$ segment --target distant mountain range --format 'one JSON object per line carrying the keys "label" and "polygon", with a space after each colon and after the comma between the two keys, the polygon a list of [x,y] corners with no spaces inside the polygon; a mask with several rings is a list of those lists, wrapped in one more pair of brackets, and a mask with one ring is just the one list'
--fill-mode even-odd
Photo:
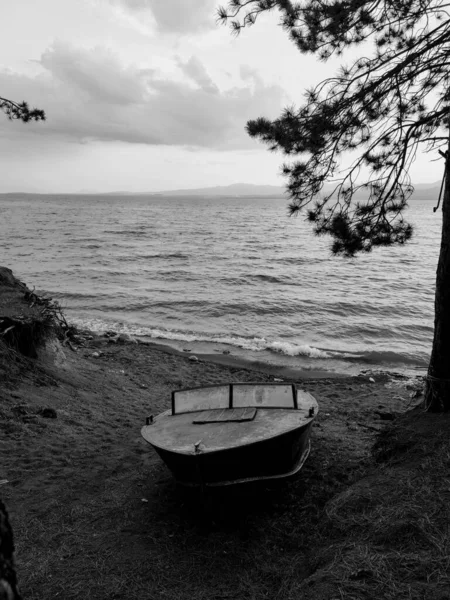
{"label": "distant mountain range", "polygon": [[[273,198],[287,198],[286,189],[282,186],[260,185],[241,183],[231,185],[210,187],[193,189],[181,189],[155,192],[150,195],[165,196],[182,196],[213,197],[264,197],[269,196]],[[441,182],[434,183],[414,184],[415,190],[412,199],[429,200],[437,200],[440,190]],[[362,193],[360,197],[365,197]]]}
{"label": "distant mountain range", "polygon": [[139,192],[139,193],[119,191],[120,192],[113,192],[107,195],[141,195],[164,196],[169,196],[173,197],[177,196],[218,197],[241,197],[245,196],[250,197],[256,196],[259,197],[263,196],[282,197],[286,197],[285,188],[282,186],[262,185],[242,183],[239,183],[226,186],[219,186],[191,189],[183,189],[167,190],[155,192]]}
{"label": "distant mountain range", "polygon": [[237,183],[226,186],[218,186],[188,190],[184,189],[161,192],[157,195],[183,196],[197,196],[224,197],[259,196],[285,197],[286,194],[284,186],[261,185],[241,183]]}
{"label": "distant mountain range", "polygon": [[435,201],[437,202],[439,195],[441,187],[441,182],[439,181],[431,184],[430,183],[422,184],[414,184],[414,192],[412,196],[411,200],[422,200]]}
{"label": "distant mountain range", "polygon": [[[76,196],[82,194],[96,196],[130,196],[163,197],[199,197],[222,198],[233,198],[270,197],[274,199],[287,199],[287,194],[284,186],[262,185],[243,183],[237,183],[226,186],[219,186],[189,189],[185,189],[167,190],[155,192],[141,192],[119,191],[106,193],[85,191],[76,193],[64,194]],[[437,201],[442,182],[433,183],[415,184],[415,191],[411,200],[422,200]],[[364,193],[356,195],[356,199],[364,199]],[[25,193],[13,192],[6,195],[22,195]],[[26,195],[56,195],[54,194],[40,194],[26,193]]]}

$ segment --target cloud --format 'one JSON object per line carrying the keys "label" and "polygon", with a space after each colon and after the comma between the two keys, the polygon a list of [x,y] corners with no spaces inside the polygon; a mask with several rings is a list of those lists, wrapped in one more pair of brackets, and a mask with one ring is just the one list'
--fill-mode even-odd
{"label": "cloud", "polygon": [[[244,129],[247,119],[263,115],[270,117],[277,116],[284,102],[283,92],[279,86],[267,86],[253,73],[251,81],[244,81],[241,85],[221,92],[202,64],[195,56],[185,63],[178,58],[179,78],[169,80],[151,70],[122,64],[114,54],[103,49],[82,50],[58,42],[43,54],[40,62],[45,71],[38,77],[32,78],[12,72],[0,72],[0,88],[4,96],[19,100],[26,99],[33,105],[46,110],[48,120],[44,123],[31,124],[21,129],[28,135],[54,136],[79,142],[92,140],[125,142],[155,145],[174,145],[225,149],[254,147],[255,142],[248,139]],[[0,119],[0,135],[18,135],[17,124],[11,124],[5,119]]]}
{"label": "cloud", "polygon": [[98,47],[92,51],[76,49],[62,43],[56,43],[52,48],[44,53],[41,58],[41,64],[53,77],[61,82],[88,94],[92,97],[109,104],[129,104],[143,101],[145,96],[145,84],[138,69],[131,67],[125,67],[119,64],[112,52]]}
{"label": "cloud", "polygon": [[191,57],[191,59],[185,63],[180,60],[179,59],[178,64],[182,71],[198,85],[203,91],[211,93],[218,93],[219,89],[208,74],[204,66],[199,59],[195,57]]}
{"label": "cloud", "polygon": [[121,6],[126,9],[135,12],[150,10],[160,31],[172,33],[190,33],[212,28],[216,25],[216,16],[217,4],[216,0],[109,0],[110,3]]}

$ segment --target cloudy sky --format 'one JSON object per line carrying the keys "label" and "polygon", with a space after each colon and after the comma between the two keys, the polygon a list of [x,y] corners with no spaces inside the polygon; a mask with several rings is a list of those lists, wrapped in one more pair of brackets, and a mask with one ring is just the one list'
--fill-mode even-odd
{"label": "cloudy sky", "polygon": [[[283,156],[269,153],[265,147],[245,134],[245,121],[258,116],[276,117],[284,106],[298,102],[304,89],[332,74],[337,63],[319,64],[314,58],[300,55],[277,24],[276,12],[261,18],[257,25],[235,38],[227,28],[216,24],[215,13],[220,0],[38,0],[16,0],[3,5],[0,44],[0,95],[45,109],[47,122],[27,125],[0,117],[0,191],[56,192],[151,191],[237,183],[283,184],[278,172]],[[413,182],[433,182],[441,178],[442,164],[421,156],[415,165]]]}

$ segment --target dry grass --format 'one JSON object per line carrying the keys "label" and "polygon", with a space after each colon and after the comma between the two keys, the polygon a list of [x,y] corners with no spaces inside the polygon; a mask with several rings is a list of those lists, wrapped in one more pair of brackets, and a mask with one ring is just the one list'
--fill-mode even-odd
{"label": "dry grass", "polygon": [[358,600],[362,598],[394,600],[412,599],[443,600],[450,598],[450,440],[448,433],[450,426],[450,416],[426,414],[420,411],[412,411],[383,433],[375,445],[374,454],[378,464],[368,475],[331,500],[327,505],[321,528],[324,542],[329,540],[316,555],[316,572],[305,582],[311,591],[304,598],[320,598],[325,589],[339,590],[337,597]]}

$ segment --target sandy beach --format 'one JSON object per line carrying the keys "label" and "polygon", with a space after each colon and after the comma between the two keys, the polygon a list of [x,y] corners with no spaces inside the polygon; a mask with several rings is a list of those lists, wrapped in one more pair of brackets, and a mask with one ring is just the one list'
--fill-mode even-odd
{"label": "sandy beach", "polygon": [[8,507],[15,533],[17,570],[24,598],[105,598],[275,598],[275,590],[298,569],[308,571],[308,560],[297,539],[289,539],[289,530],[296,528],[306,512],[318,513],[327,497],[353,479],[368,459],[375,435],[384,427],[385,422],[411,406],[411,390],[415,384],[399,375],[369,374],[348,378],[290,379],[316,396],[321,410],[314,426],[311,455],[298,479],[280,486],[232,491],[235,506],[229,508],[229,492],[214,494],[210,516],[199,509],[199,500],[178,487],[155,453],[139,435],[146,416],[168,409],[171,390],[210,383],[237,381],[272,381],[282,375],[271,370],[252,370],[228,356],[200,357],[196,360],[169,348],[150,344],[114,343],[104,336],[89,340],[82,337],[76,350],[51,343],[33,362],[30,358],[15,363],[1,387],[1,495]]}

